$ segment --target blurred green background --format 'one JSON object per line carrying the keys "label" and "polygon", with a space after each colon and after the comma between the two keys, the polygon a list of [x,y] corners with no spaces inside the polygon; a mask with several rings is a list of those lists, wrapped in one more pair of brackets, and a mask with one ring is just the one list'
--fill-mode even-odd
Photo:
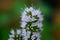
{"label": "blurred green background", "polygon": [[[53,4],[48,1],[44,0],[13,0],[13,4],[12,8],[11,8],[7,10],[6,9],[4,10],[1,9],[0,12],[0,40],[8,40],[8,38],[10,31],[11,28],[16,28],[20,26],[19,23],[21,14],[24,9],[24,8],[32,6],[36,8],[41,10],[43,15],[44,15],[43,27],[44,29],[42,33],[41,32],[42,38],[42,40],[54,40],[54,38],[51,32],[52,30],[52,26],[50,21],[52,21],[48,19],[51,19],[49,18],[53,16],[51,16],[53,12],[52,12],[54,8],[55,7],[50,4]],[[3,2],[5,0],[1,1]],[[52,1],[53,0],[51,0],[51,1]],[[8,1],[7,0],[7,2],[8,2]],[[0,2],[0,4],[1,4],[1,3]]]}

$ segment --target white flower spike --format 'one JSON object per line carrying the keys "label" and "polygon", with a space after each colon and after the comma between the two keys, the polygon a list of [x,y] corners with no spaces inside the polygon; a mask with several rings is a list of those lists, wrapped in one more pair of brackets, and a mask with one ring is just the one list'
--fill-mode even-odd
{"label": "white flower spike", "polygon": [[[22,29],[26,29],[25,34],[26,32],[25,37],[26,40],[28,39],[29,38],[31,40],[35,40],[35,39],[38,40],[42,40],[40,39],[41,35],[39,32],[41,32],[43,29],[43,23],[42,25],[43,21],[43,15],[42,15],[40,10],[36,9],[35,9],[32,7],[28,8],[28,6],[23,12],[21,18],[22,16],[22,20],[21,25]],[[30,25],[30,23],[31,23],[31,24]],[[23,27],[22,28],[22,26],[23,26]],[[37,29],[34,29],[35,28]],[[27,31],[27,29],[28,29],[28,30]],[[41,31],[38,31],[39,30]],[[28,32],[28,33],[27,34],[27,32]],[[37,38],[38,39],[36,39],[36,38]],[[27,39],[26,39],[26,38],[27,38]]]}

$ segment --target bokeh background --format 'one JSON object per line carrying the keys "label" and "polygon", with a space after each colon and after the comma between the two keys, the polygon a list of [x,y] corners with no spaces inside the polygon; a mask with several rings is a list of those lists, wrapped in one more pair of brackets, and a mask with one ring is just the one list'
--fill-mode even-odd
{"label": "bokeh background", "polygon": [[41,34],[42,36],[42,40],[60,40],[60,1],[58,0],[0,0],[0,40],[8,40],[8,38],[10,31],[11,28],[19,28],[20,25],[19,25],[21,13],[24,9],[24,8],[32,6],[36,8],[41,10],[41,11],[44,16],[43,27],[44,29],[42,33]]}

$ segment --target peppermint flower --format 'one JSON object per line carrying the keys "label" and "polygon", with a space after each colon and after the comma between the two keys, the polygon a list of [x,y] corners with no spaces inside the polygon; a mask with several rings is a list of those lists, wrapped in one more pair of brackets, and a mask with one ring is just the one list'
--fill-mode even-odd
{"label": "peppermint flower", "polygon": [[23,32],[22,30],[23,34],[22,32],[23,36],[23,39],[26,40],[24,39],[29,40],[42,40],[40,39],[41,35],[40,33],[43,29],[42,25],[43,26],[42,22],[43,24],[43,15],[42,15],[40,10],[36,9],[32,8],[34,7],[27,8],[29,7],[25,8],[25,9],[22,14],[21,19],[22,20],[21,25],[22,29],[26,31]]}

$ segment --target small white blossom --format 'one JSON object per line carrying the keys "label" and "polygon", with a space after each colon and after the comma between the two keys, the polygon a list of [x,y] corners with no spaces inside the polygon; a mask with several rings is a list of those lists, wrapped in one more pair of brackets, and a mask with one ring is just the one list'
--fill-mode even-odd
{"label": "small white blossom", "polygon": [[26,10],[24,11],[29,12],[34,10],[32,7],[28,8],[28,7],[24,9]]}
{"label": "small white blossom", "polygon": [[26,36],[26,29],[22,29],[22,35],[25,36]]}
{"label": "small white blossom", "polygon": [[25,27],[27,23],[26,22],[22,22],[21,25],[22,28],[26,28]]}
{"label": "small white blossom", "polygon": [[37,32],[34,32],[31,39],[34,40],[36,38],[38,39],[36,40],[40,40],[41,35]]}
{"label": "small white blossom", "polygon": [[31,20],[30,16],[27,16],[27,15],[23,13],[22,15],[22,19],[21,20],[25,22],[31,21]]}
{"label": "small white blossom", "polygon": [[31,38],[30,37],[31,32],[29,31],[27,31],[27,38]]}
{"label": "small white blossom", "polygon": [[35,10],[31,7],[29,9],[29,11],[33,12],[31,11]]}
{"label": "small white blossom", "polygon": [[15,35],[13,34],[15,34],[13,28],[11,31],[11,34]]}
{"label": "small white blossom", "polygon": [[36,16],[37,14],[37,16],[41,15],[41,12],[38,10],[33,10],[32,12],[32,16]]}
{"label": "small white blossom", "polygon": [[27,6],[25,9],[26,12],[29,12],[29,8]]}
{"label": "small white blossom", "polygon": [[17,33],[18,35],[21,34],[21,29],[17,29]]}
{"label": "small white blossom", "polygon": [[45,20],[43,19],[43,15],[40,15],[39,17],[39,21],[43,22],[41,21]]}
{"label": "small white blossom", "polygon": [[13,38],[15,36],[13,35],[9,35],[10,38]]}
{"label": "small white blossom", "polygon": [[23,40],[27,40],[26,31],[26,29],[22,29],[22,32]]}
{"label": "small white blossom", "polygon": [[13,38],[9,38],[8,40],[15,40]]}

